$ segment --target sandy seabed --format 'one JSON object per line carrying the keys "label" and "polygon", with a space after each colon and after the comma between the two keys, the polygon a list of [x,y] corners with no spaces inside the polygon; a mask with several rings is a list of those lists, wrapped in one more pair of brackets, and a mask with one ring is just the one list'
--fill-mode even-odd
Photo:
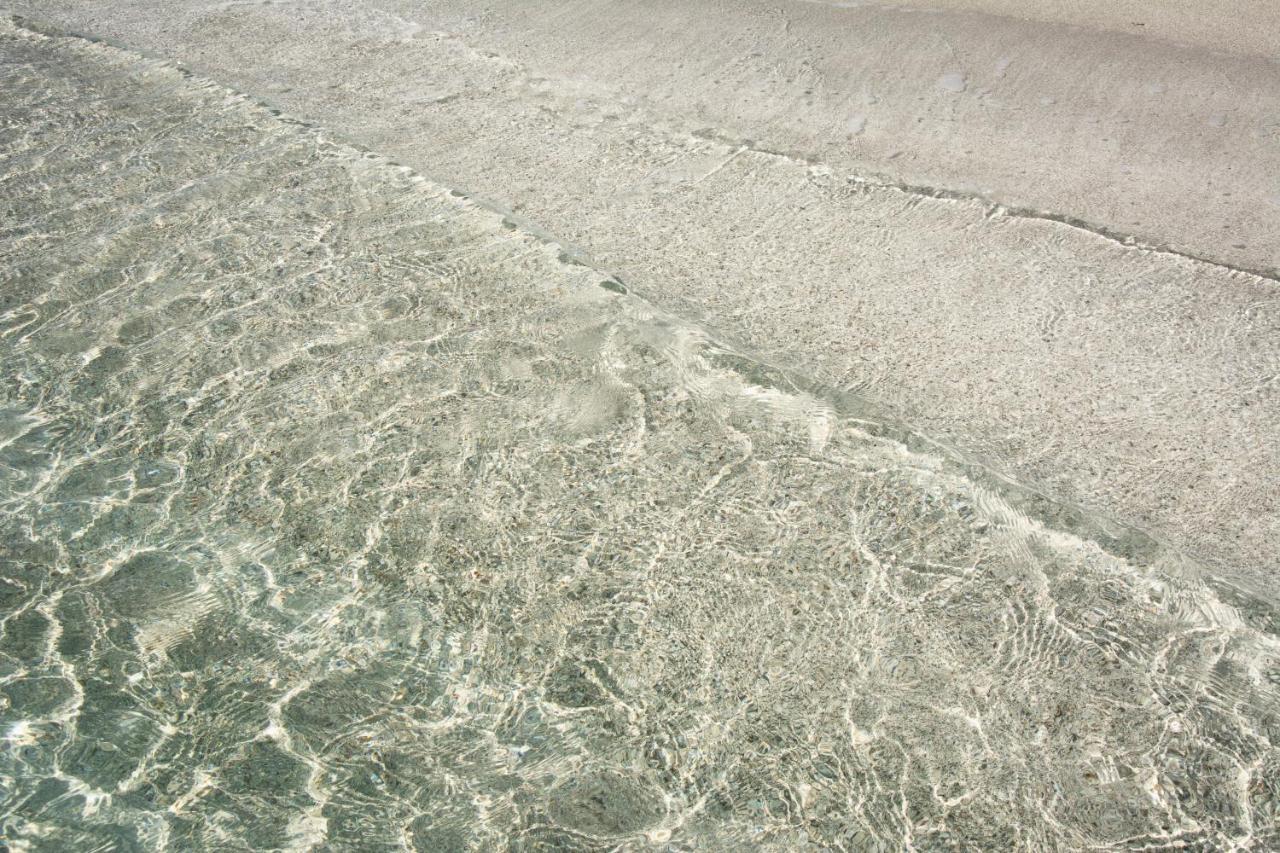
{"label": "sandy seabed", "polygon": [[1276,132],[1280,87],[1271,45],[1222,25],[1179,45],[1169,23],[1137,36],[1109,18],[1096,30],[973,12],[816,4],[367,3],[39,4],[0,31],[0,365],[1,680],[0,828],[14,849],[1267,849],[1277,843],[1280,646],[1274,590],[1279,459]]}

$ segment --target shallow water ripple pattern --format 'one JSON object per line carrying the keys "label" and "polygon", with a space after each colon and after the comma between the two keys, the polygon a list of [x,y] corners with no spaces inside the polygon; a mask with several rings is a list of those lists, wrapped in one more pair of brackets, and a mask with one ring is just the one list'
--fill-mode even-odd
{"label": "shallow water ripple pattern", "polygon": [[1228,605],[1171,556],[1110,545],[1019,511],[1004,490],[771,372],[493,213],[377,156],[355,150],[221,88],[110,47],[4,24],[0,31],[0,615],[0,830],[14,850],[239,849],[419,850],[1265,848],[1280,846],[1280,651],[1272,618]]}

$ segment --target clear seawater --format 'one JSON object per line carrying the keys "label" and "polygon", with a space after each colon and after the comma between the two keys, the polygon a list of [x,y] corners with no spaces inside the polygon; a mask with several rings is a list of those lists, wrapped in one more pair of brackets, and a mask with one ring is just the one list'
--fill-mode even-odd
{"label": "clear seawater", "polygon": [[12,850],[1215,849],[1280,846],[1280,650],[1275,613],[1233,598],[1155,542],[986,475],[980,468],[646,303],[619,283],[468,199],[218,86],[110,46],[0,23],[0,845]]}

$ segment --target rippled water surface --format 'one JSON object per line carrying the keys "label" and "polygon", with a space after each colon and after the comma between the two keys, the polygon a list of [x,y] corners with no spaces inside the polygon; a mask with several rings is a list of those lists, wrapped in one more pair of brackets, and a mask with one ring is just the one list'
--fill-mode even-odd
{"label": "rippled water surface", "polygon": [[0,665],[0,830],[11,849],[679,849],[1266,848],[1280,845],[1280,652],[1273,615],[1228,602],[1151,544],[1004,486],[812,389],[808,392],[472,202],[225,90],[108,46],[0,25]]}

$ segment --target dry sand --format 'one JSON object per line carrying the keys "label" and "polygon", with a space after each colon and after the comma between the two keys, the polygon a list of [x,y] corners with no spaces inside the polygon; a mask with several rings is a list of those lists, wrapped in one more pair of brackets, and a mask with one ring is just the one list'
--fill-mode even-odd
{"label": "dry sand", "polygon": [[[931,0],[923,4],[901,4],[921,9],[979,12],[1024,20],[1065,24],[1089,30],[1103,30],[1133,34],[1177,44],[1229,53],[1273,59],[1280,55],[1280,5],[1260,0],[1241,0],[1213,4],[1195,0]],[[843,3],[838,0],[813,0],[823,5],[852,7],[893,4]]]}

